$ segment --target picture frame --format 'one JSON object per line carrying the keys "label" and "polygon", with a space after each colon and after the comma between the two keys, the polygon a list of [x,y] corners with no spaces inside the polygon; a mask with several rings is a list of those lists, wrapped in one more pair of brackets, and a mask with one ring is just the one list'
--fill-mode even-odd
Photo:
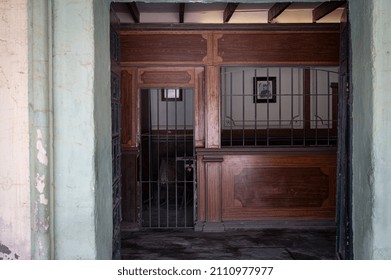
{"label": "picture frame", "polygon": [[174,88],[165,88],[161,90],[161,100],[164,101],[182,101],[183,95],[183,91],[182,89]]}
{"label": "picture frame", "polygon": [[276,103],[276,77],[254,77],[254,103]]}

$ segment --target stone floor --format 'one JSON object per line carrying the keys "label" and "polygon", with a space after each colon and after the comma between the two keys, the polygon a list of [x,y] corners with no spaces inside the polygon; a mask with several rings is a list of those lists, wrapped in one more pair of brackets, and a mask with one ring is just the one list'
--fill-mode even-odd
{"label": "stone floor", "polygon": [[173,231],[148,231],[122,232],[122,246],[121,253],[122,259],[153,260],[185,259],[194,260],[221,260],[225,259],[234,260],[306,260],[335,259],[335,245],[336,233],[334,228],[318,228],[316,229],[270,229],[248,230],[233,230],[220,233],[215,233],[195,232],[191,230]]}

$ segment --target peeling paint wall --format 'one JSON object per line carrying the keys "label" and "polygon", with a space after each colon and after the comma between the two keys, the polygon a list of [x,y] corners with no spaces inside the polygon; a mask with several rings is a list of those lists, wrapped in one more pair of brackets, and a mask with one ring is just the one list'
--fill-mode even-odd
{"label": "peeling paint wall", "polygon": [[27,0],[0,0],[0,120],[0,238],[0,259],[29,259],[31,254],[30,245],[30,197],[29,174],[29,133],[28,104],[28,25],[27,21],[28,13],[28,7]]}

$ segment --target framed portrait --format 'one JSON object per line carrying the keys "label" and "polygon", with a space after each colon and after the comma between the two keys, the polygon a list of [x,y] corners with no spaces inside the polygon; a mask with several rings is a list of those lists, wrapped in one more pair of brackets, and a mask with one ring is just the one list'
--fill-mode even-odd
{"label": "framed portrait", "polygon": [[172,88],[166,88],[161,90],[161,100],[164,101],[182,101],[183,90],[182,89]]}
{"label": "framed portrait", "polygon": [[254,77],[254,103],[276,103],[276,77]]}

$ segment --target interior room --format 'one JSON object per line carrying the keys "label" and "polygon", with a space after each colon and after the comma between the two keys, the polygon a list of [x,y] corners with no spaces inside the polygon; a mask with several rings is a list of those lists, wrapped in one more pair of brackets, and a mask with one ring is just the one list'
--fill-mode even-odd
{"label": "interior room", "polygon": [[[341,66],[347,54],[342,30],[346,24],[347,4],[343,1],[332,2],[239,4],[235,3],[112,3],[111,8],[111,45],[113,157],[114,258],[132,258],[130,246],[140,246],[144,243],[137,234],[168,240],[177,234],[189,234],[200,238],[215,234],[251,231],[259,234],[266,230],[274,230],[275,241],[289,231],[291,241],[298,236],[326,237],[320,250],[328,250],[326,255],[313,253],[292,254],[286,245],[272,245],[284,248],[284,254],[276,253],[275,258],[336,258],[342,249],[337,246],[339,213],[336,206],[340,191],[337,186],[338,152],[342,132],[339,128],[340,113],[346,110],[341,102],[341,75],[347,71]],[[341,229],[345,230],[345,222],[340,222]],[[163,231],[165,237],[156,236]]]}

